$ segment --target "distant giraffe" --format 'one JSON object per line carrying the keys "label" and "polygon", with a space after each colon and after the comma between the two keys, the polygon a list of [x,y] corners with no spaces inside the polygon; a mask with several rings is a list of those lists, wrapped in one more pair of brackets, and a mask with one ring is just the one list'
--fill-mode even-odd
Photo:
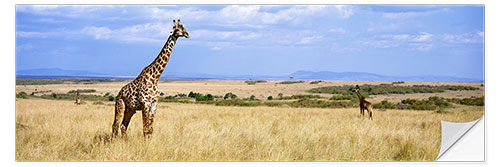
{"label": "distant giraffe", "polygon": [[118,128],[121,120],[121,126],[120,126],[122,137],[126,137],[126,131],[131,118],[136,112],[136,110],[142,110],[143,128],[143,135],[149,138],[151,138],[153,131],[153,121],[158,102],[158,98],[160,93],[157,86],[158,80],[165,68],[177,39],[181,37],[189,38],[189,35],[179,20],[176,23],[174,19],[174,26],[164,46],[156,58],[151,64],[144,68],[140,74],[133,81],[122,87],[116,98],[115,109],[115,115],[112,127],[112,138],[116,137],[118,134]]}
{"label": "distant giraffe", "polygon": [[77,90],[76,98],[76,102],[74,102],[78,105],[82,104],[81,103],[81,99],[79,95],[79,93]]}
{"label": "distant giraffe", "polygon": [[364,110],[367,110],[369,114],[369,118],[370,120],[374,119],[372,117],[373,109],[372,104],[365,99],[360,93],[359,91],[359,87],[357,84],[356,86],[353,90],[357,95],[360,101],[360,113],[363,118],[364,116]]}

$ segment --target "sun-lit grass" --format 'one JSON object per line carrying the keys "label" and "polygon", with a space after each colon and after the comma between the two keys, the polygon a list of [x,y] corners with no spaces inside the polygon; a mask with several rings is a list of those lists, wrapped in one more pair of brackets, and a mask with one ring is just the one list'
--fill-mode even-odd
{"label": "sun-lit grass", "polygon": [[380,111],[375,110],[374,120],[370,121],[366,118],[360,118],[357,108],[342,109],[292,108],[264,107],[230,107],[196,104],[160,103],[154,123],[155,131],[152,139],[145,139],[142,135],[141,113],[135,114],[129,127],[129,136],[127,141],[122,139],[110,141],[111,127],[114,112],[112,102],[96,105],[89,103],[77,106],[72,101],[35,99],[16,99],[16,160],[21,161],[401,161],[433,161],[439,152],[440,142],[440,120],[458,122],[471,121],[482,117],[484,107],[469,107],[459,112],[438,113],[431,111],[394,110]]}

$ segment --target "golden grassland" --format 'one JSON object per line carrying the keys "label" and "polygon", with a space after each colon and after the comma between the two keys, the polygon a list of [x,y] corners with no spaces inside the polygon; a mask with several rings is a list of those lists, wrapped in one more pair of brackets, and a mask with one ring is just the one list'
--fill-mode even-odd
{"label": "golden grassland", "polygon": [[142,121],[140,112],[134,116],[128,130],[128,140],[110,140],[112,122],[114,115],[114,107],[112,101],[97,106],[90,102],[77,106],[73,101],[34,99],[16,99],[16,161],[23,161],[434,161],[439,152],[441,133],[440,121],[465,122],[476,120],[484,114],[484,107],[462,107],[446,113],[437,113],[433,111],[395,110],[374,111],[374,120],[370,121],[367,116],[360,118],[358,108],[334,109],[267,107],[227,107],[198,104],[160,103],[154,123],[154,133],[152,139],[145,139],[142,135]]}

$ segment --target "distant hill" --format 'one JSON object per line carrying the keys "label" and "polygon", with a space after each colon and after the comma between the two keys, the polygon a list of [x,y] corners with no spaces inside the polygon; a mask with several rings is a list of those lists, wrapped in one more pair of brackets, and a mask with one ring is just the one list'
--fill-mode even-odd
{"label": "distant hill", "polygon": [[41,69],[36,69],[22,70],[16,71],[16,75],[31,75],[50,76],[105,76],[109,74],[107,74],[94,72],[90,71],[80,70],[68,70],[57,68],[39,68]]}
{"label": "distant hill", "polygon": [[[251,79],[256,80],[289,80],[292,76],[294,80],[319,80],[342,81],[402,81],[425,82],[484,82],[484,80],[445,76],[411,76],[407,77],[391,76],[359,72],[341,72],[321,71],[317,72],[307,71],[300,70],[302,71],[297,71],[289,75],[276,76],[258,75],[223,75],[217,74],[195,73],[181,73],[167,72],[162,75],[160,79],[163,80],[235,80],[247,80]],[[104,76],[111,78],[135,78],[137,75],[129,76],[119,76],[89,71],[79,70],[67,70],[56,68],[45,68],[39,69],[22,70],[16,71],[16,75],[21,78],[41,79],[55,76],[59,76],[56,78],[88,78]]]}
{"label": "distant hill", "polygon": [[289,75],[294,78],[294,80],[321,80],[344,81],[402,81],[425,82],[484,82],[484,80],[473,79],[469,78],[454,77],[446,76],[414,76],[406,77],[390,76],[374,74],[370,73],[354,72],[340,72],[322,71],[318,72],[304,71],[298,71]]}

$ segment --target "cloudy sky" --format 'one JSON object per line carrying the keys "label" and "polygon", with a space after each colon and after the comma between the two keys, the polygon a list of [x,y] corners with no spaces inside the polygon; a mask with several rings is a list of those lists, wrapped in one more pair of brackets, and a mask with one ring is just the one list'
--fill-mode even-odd
{"label": "cloudy sky", "polygon": [[204,5],[200,6],[186,5],[168,5],[164,6],[142,5],[106,5],[48,6],[16,5],[16,70],[44,68],[57,68],[75,70],[85,70],[114,75],[136,75],[155,58],[166,40],[171,29],[173,19],[181,19],[191,38],[178,40],[165,72],[180,74],[185,73],[202,73],[232,75],[236,74],[255,75],[287,75],[298,70],[348,72],[366,72],[385,75],[404,76],[440,75],[478,79],[483,79],[484,70],[484,6],[432,5],[403,6],[399,5],[386,6],[380,5],[326,5],[296,6],[254,5],[246,6]]}

